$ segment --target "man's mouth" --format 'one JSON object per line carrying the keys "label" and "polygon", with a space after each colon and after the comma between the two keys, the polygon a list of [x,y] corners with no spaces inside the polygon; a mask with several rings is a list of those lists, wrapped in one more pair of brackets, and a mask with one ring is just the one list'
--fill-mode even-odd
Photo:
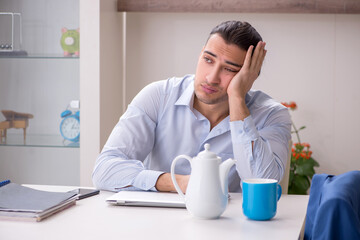
{"label": "man's mouth", "polygon": [[201,86],[204,92],[210,94],[217,92],[217,89],[205,84],[201,84]]}

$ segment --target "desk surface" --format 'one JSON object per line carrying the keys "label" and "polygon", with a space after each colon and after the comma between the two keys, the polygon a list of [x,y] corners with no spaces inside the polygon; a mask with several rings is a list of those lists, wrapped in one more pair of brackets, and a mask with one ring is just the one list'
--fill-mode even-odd
{"label": "desk surface", "polygon": [[[193,218],[185,209],[144,207],[113,206],[106,203],[105,199],[115,193],[103,191],[98,195],[78,201],[76,205],[39,222],[0,221],[0,238],[9,240],[16,239],[55,239],[83,239],[88,240],[97,239],[122,239],[126,240],[135,239],[184,239],[208,240],[235,239],[297,239],[305,217],[308,200],[308,196],[288,195],[283,195],[278,203],[277,215],[271,221],[253,221],[246,218],[242,212],[242,195],[232,193],[230,202],[224,214],[218,220],[202,220]],[[66,191],[74,189],[74,187],[46,186],[30,186],[41,190],[58,191]]]}

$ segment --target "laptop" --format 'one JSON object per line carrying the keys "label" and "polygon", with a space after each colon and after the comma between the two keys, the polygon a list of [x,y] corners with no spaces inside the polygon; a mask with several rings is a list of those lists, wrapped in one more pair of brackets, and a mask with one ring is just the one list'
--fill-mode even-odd
{"label": "laptop", "polygon": [[186,208],[185,203],[178,193],[162,192],[138,191],[121,191],[106,199],[106,202],[113,205],[128,206],[142,206],[163,207]]}

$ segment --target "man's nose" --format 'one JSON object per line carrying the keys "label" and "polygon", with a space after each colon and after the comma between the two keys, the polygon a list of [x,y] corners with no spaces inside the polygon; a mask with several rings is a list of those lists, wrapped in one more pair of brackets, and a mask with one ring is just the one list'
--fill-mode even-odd
{"label": "man's nose", "polygon": [[207,76],[207,82],[210,84],[218,84],[220,81],[220,71],[221,71],[220,67],[216,66],[214,66],[211,70]]}

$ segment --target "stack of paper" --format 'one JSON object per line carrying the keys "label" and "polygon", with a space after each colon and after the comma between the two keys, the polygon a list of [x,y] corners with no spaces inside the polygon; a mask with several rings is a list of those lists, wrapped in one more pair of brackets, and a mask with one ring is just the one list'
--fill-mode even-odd
{"label": "stack of paper", "polygon": [[14,183],[10,183],[0,188],[0,219],[22,220],[39,221],[51,215],[76,204],[77,194],[73,192],[52,192],[36,190],[31,188],[22,186]]}

